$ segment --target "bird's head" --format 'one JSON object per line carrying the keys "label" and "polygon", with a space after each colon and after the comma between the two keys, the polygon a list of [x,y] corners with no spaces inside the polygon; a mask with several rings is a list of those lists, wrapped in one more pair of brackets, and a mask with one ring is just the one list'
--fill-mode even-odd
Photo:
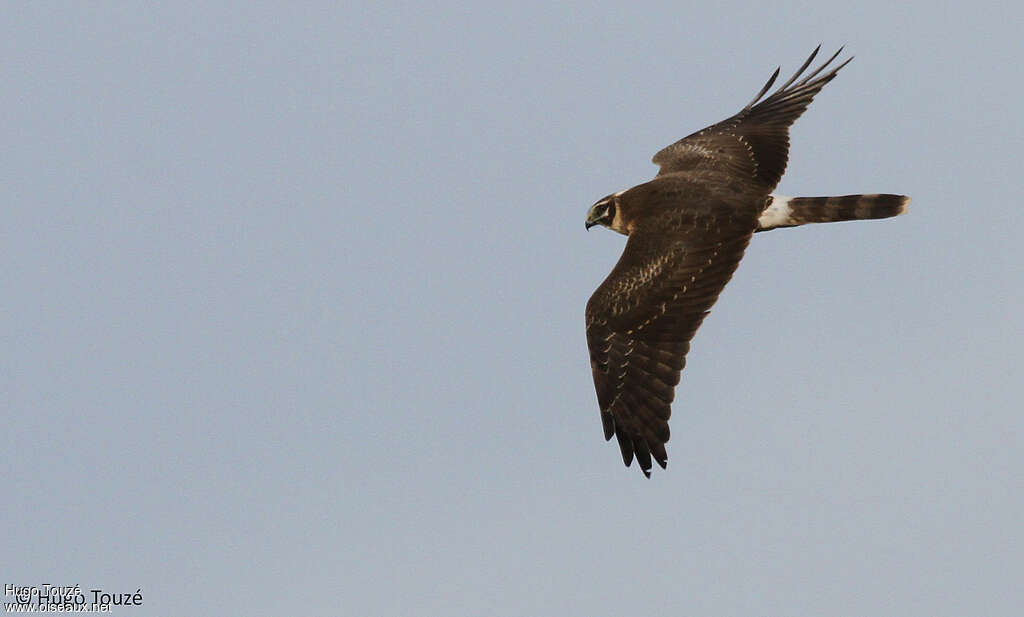
{"label": "bird's head", "polygon": [[585,224],[587,229],[597,225],[601,225],[622,233],[615,225],[619,207],[619,198],[622,192],[609,195],[595,203],[588,211]]}

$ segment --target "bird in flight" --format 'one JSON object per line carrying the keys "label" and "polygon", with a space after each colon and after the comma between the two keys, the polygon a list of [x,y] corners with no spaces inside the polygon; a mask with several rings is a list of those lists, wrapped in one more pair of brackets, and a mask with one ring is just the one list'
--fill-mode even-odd
{"label": "bird in flight", "polygon": [[660,169],[655,179],[601,199],[588,210],[585,227],[604,226],[629,237],[615,267],[586,304],[586,333],[593,375],[606,441],[616,436],[626,467],[635,459],[648,478],[654,461],[666,468],[671,406],[691,339],[737,267],[754,232],[813,223],[886,218],[905,213],[909,197],[892,194],[869,194],[834,197],[787,197],[772,193],[787,168],[790,126],[804,112],[814,97],[852,58],[828,69],[842,48],[818,68],[803,76],[819,51],[820,45],[789,80],[765,97],[780,73],[778,68],[753,100],[735,115],[667,146],[652,157]]}

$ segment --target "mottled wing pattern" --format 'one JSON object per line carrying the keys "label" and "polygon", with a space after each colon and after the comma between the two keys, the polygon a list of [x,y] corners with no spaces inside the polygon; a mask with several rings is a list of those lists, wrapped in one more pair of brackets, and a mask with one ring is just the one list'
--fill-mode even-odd
{"label": "mottled wing pattern", "polygon": [[734,272],[753,233],[754,218],[749,209],[724,207],[720,208],[670,209],[648,229],[640,229],[631,234],[619,262],[588,302],[586,312],[587,336],[593,374],[606,440],[616,435],[626,466],[636,458],[645,475],[649,476],[653,458],[663,469],[667,463],[665,444],[669,439],[670,408],[692,337]]}
{"label": "mottled wing pattern", "polygon": [[715,170],[728,172],[743,180],[751,180],[768,192],[776,186],[784,173],[788,161],[789,139],[788,129],[805,110],[814,97],[852,58],[822,74],[823,70],[838,56],[842,48],[827,61],[802,79],[797,80],[817,55],[820,45],[789,80],[766,98],[761,100],[778,77],[778,68],[754,99],[736,115],[684,138],[658,152],[652,161],[660,166],[659,175],[688,171]]}

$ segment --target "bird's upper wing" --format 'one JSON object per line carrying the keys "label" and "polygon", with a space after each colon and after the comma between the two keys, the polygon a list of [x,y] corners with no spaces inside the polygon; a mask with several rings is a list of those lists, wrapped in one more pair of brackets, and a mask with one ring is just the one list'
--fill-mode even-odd
{"label": "bird's upper wing", "polygon": [[785,170],[788,160],[789,140],[788,129],[805,110],[814,97],[852,58],[822,74],[823,70],[838,56],[842,48],[817,69],[797,81],[818,53],[820,45],[789,80],[766,98],[761,100],[778,77],[778,68],[754,99],[736,115],[688,136],[661,150],[653,158],[653,162],[660,166],[659,175],[687,171],[711,170],[728,172],[740,179],[752,181],[769,192],[777,185]]}
{"label": "bird's upper wing", "polygon": [[586,312],[587,336],[593,374],[606,440],[616,434],[625,464],[629,467],[635,455],[645,475],[650,475],[652,457],[664,468],[667,463],[665,444],[669,438],[670,405],[694,334],[737,267],[752,234],[756,213],[726,207],[665,210],[658,223],[632,233],[616,266],[588,301]]}

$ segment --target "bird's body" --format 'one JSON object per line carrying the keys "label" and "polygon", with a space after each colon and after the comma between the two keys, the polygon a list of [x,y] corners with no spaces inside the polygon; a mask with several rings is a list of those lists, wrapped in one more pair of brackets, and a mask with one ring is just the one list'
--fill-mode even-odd
{"label": "bird's body", "polygon": [[785,169],[788,158],[788,129],[819,91],[849,60],[818,77],[839,52],[801,81],[796,81],[817,54],[817,49],[798,72],[774,93],[761,100],[778,76],[778,70],[751,103],[734,116],[676,142],[654,155],[661,172],[652,180],[601,199],[588,211],[587,226],[602,225],[630,237],[619,261],[587,303],[586,322],[592,369],[606,439],[616,436],[627,467],[635,457],[648,477],[653,460],[664,468],[667,463],[668,424],[674,393],[692,337],[738,265],[748,243],[755,232],[810,223],[888,217],[903,213],[909,199],[899,195],[861,195],[790,198],[772,194]]}

